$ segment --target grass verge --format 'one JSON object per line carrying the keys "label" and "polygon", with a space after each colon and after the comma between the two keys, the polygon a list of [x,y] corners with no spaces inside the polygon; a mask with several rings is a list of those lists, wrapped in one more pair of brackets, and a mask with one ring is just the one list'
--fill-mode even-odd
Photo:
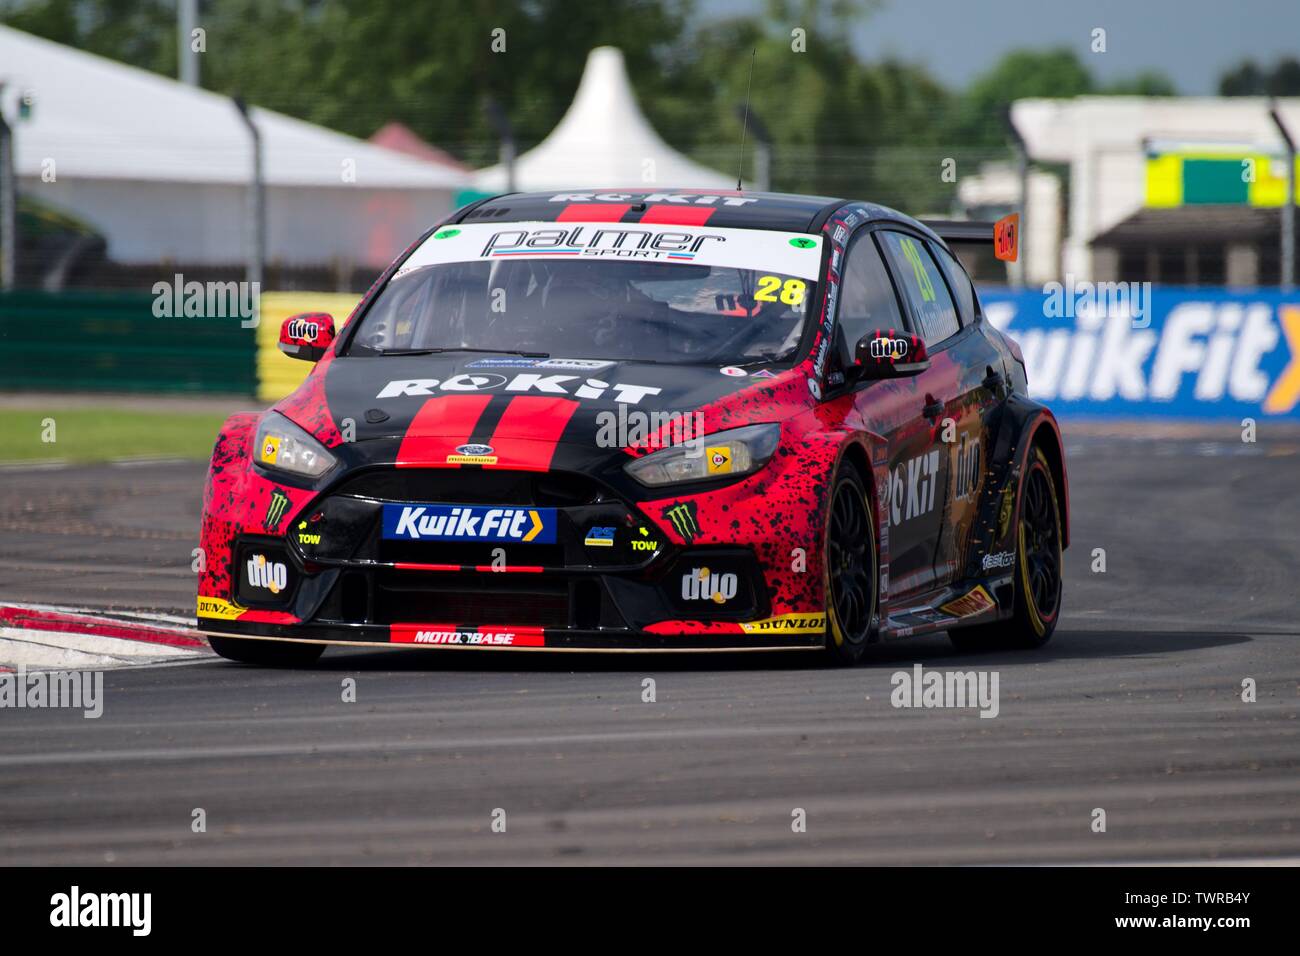
{"label": "grass verge", "polygon": [[204,460],[208,458],[225,415],[211,412],[146,412],[118,409],[52,408],[45,409],[0,409],[0,462],[26,461],[43,462],[58,460],[81,463],[101,462],[115,459],[153,457]]}

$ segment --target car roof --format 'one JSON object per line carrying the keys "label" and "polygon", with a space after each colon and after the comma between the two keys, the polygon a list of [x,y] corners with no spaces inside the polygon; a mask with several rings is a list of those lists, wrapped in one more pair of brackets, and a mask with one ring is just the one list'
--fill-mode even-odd
{"label": "car roof", "polygon": [[[831,197],[732,190],[675,189],[645,190],[646,189],[598,189],[504,194],[464,207],[451,218],[454,223],[563,221],[695,225],[817,233],[830,216],[850,201]],[[885,219],[919,225],[915,221],[885,206],[855,203],[871,220]]]}

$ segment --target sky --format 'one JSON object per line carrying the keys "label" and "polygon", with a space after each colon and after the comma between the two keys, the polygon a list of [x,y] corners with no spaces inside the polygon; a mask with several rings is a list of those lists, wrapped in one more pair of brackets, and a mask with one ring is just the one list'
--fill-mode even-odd
{"label": "sky", "polygon": [[[1070,46],[1102,84],[1153,68],[1169,77],[1180,95],[1215,95],[1219,75],[1249,56],[1269,66],[1284,54],[1300,58],[1300,0],[882,0],[882,7],[859,24],[852,35],[857,51],[868,61],[890,56],[923,65],[948,86],[960,87],[995,63],[1005,52],[1022,47]],[[697,0],[700,14],[711,17],[766,11],[765,0]],[[1106,30],[1106,53],[1091,52],[1092,32],[1097,26]],[[810,52],[816,35],[809,35]]]}

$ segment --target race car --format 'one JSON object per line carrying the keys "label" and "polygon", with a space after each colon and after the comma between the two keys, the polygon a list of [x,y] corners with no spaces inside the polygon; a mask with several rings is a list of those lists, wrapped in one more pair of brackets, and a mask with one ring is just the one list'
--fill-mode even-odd
{"label": "race car", "polygon": [[874,203],[767,193],[677,190],[510,194],[470,204],[422,235],[385,271],[340,329],[328,314],[295,315],[279,331],[282,351],[316,364],[300,388],[266,412],[232,415],[217,438],[203,497],[197,616],[216,652],[235,661],[290,666],[313,662],[327,645],[554,651],[824,651],[831,661],[851,664],[874,641],[945,630],[959,647],[1036,647],[1050,638],[1062,609],[1062,554],[1070,535],[1063,445],[1053,413],[1027,396],[1025,364],[1017,345],[986,322],[971,279],[945,239],[996,242],[999,257],[1015,257],[1015,223],[927,225]]}

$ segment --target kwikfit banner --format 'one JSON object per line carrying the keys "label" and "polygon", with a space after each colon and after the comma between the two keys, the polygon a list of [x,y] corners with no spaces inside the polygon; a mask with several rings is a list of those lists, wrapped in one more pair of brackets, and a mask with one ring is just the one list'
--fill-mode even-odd
{"label": "kwikfit banner", "polygon": [[1060,414],[1187,418],[1300,419],[1300,293],[1284,294],[1275,290],[1229,291],[1221,289],[1153,287],[1146,283],[1053,283],[1040,290],[981,289],[980,296],[988,320],[1019,343],[1026,362],[1030,394]]}

